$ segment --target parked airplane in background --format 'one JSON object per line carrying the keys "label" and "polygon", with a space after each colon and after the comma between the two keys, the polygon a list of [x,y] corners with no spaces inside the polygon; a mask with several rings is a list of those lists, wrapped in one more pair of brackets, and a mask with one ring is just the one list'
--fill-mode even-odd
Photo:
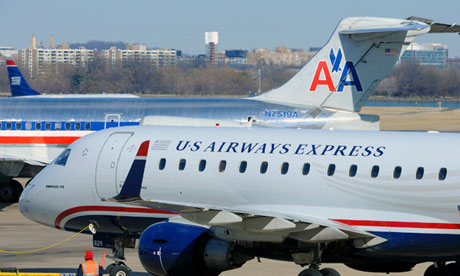
{"label": "parked airplane in background", "polygon": [[[146,98],[94,97],[40,96],[5,98],[0,100],[0,175],[2,179],[0,187],[0,199],[13,201],[18,197],[22,187],[11,178],[20,176],[31,177],[60,153],[68,144],[86,134],[109,127],[144,124],[151,125],[179,125],[208,126],[212,125],[242,127],[250,125],[263,127],[379,130],[378,116],[357,113],[373,90],[398,60],[400,54],[415,36],[431,32],[460,32],[460,25],[445,25],[427,21],[380,18],[357,17],[342,20],[328,42],[295,76],[282,86],[257,96],[248,98]],[[16,68],[10,61],[8,69]]]}
{"label": "parked airplane in background", "polygon": [[[111,237],[118,235],[114,244],[130,241],[134,247],[134,238],[139,238],[139,257],[145,269],[153,275],[171,276],[216,275],[223,271],[240,267],[255,256],[288,261],[311,266],[298,275],[304,276],[339,275],[337,271],[327,268],[319,270],[322,263],[341,262],[354,269],[375,272],[407,272],[420,262],[433,262],[424,275],[460,275],[457,263],[445,264],[460,259],[460,178],[458,161],[460,134],[308,130],[294,129],[134,126],[102,131],[83,137],[68,147],[55,161],[36,176],[21,196],[19,209],[27,217],[42,224],[69,231],[79,231],[92,222],[97,231],[93,241],[96,246],[114,246]],[[109,268],[111,274],[129,271],[119,264]]]}
{"label": "parked airplane in background", "polygon": [[16,64],[13,60],[7,60],[7,65],[9,80],[10,81],[11,95],[12,97],[25,96],[40,95],[40,93],[30,87],[20,71]]}

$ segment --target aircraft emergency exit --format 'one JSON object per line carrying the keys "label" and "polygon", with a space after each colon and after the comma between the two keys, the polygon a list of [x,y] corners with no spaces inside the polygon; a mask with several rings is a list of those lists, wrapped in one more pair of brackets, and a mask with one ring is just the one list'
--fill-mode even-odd
{"label": "aircraft emergency exit", "polygon": [[[12,177],[32,177],[59,154],[68,144],[86,134],[110,127],[144,124],[151,125],[227,126],[238,127],[254,126],[280,128],[350,129],[379,130],[379,116],[356,114],[376,86],[389,72],[411,40],[416,36],[431,32],[460,32],[460,26],[441,24],[421,18],[398,19],[363,17],[344,18],[339,24],[326,44],[295,76],[282,86],[257,96],[248,98],[152,98],[101,96],[33,96],[6,98],[0,100],[0,200],[7,201],[16,201],[22,188]],[[10,78],[13,87],[13,83],[27,83],[17,74]],[[17,70],[13,63],[9,62],[8,69]]]}
{"label": "aircraft emergency exit", "polygon": [[[388,273],[408,271],[420,262],[433,262],[424,275],[460,275],[456,261],[460,259],[460,170],[457,158],[460,154],[460,134],[308,130],[296,129],[134,126],[101,131],[85,136],[71,145],[54,161],[34,178],[21,197],[19,208],[26,217],[48,226],[69,231],[78,231],[90,223],[96,228],[95,243],[100,246],[108,240],[103,237],[119,236],[118,241],[134,246],[133,239],[139,237],[139,257],[145,269],[152,274],[165,276],[216,275],[223,271],[237,268],[256,256],[294,262],[308,268],[300,272],[300,276],[340,275],[332,268],[322,268],[322,264],[340,262],[357,270]],[[120,263],[110,268],[112,274],[127,269]]]}

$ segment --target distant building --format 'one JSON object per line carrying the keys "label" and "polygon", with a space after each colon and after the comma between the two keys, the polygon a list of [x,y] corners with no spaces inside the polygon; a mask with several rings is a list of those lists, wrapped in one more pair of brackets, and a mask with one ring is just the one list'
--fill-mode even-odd
{"label": "distant building", "polygon": [[130,60],[144,60],[150,61],[153,66],[160,67],[174,65],[176,65],[178,57],[177,54],[177,50],[164,49],[160,49],[148,50],[146,45],[127,45],[127,49],[123,50],[112,47],[108,50],[101,50],[100,56],[105,59],[107,64],[113,65],[119,62],[122,64],[126,64]]}
{"label": "distant building", "polygon": [[411,43],[408,48],[404,52],[400,58],[400,62],[415,62],[424,65],[434,66],[438,68],[444,69],[448,66],[447,62],[448,58],[448,46],[438,43],[427,43],[423,44],[415,43]]}
{"label": "distant building", "polygon": [[456,67],[460,69],[460,58],[449,58],[448,57],[447,62],[449,68],[452,67]]}
{"label": "distant building", "polygon": [[94,59],[97,54],[97,50],[89,50],[84,47],[80,47],[79,49],[70,49],[69,44],[58,44],[56,48],[54,48],[54,36],[50,36],[50,48],[36,47],[36,37],[35,34],[32,38],[32,45],[25,49],[18,49],[17,62],[28,68],[30,75],[41,73],[45,65],[52,64],[67,64],[76,65],[85,64]]}
{"label": "distant building", "polygon": [[254,65],[262,64],[273,65],[288,66],[299,67],[305,64],[316,52],[306,52],[301,49],[290,49],[286,47],[276,47],[274,52],[267,49],[262,48],[258,48],[247,54],[247,63]]}
{"label": "distant building", "polygon": [[68,44],[60,44],[54,49],[37,48],[29,47],[25,49],[20,49],[18,52],[18,59],[20,63],[28,68],[30,74],[40,73],[45,65],[50,64],[67,64],[76,65],[85,64],[94,59],[97,54],[97,50],[89,50],[83,47],[79,49],[70,49]]}
{"label": "distant building", "polygon": [[247,50],[243,50],[239,49],[241,50],[226,50],[225,52],[226,64],[233,65],[246,65],[247,63],[247,56],[248,52]]}
{"label": "distant building", "polygon": [[213,31],[211,32],[205,32],[205,43],[207,47],[207,55],[209,59],[209,63],[213,65],[216,64],[216,46],[218,43],[218,33],[217,31]]}

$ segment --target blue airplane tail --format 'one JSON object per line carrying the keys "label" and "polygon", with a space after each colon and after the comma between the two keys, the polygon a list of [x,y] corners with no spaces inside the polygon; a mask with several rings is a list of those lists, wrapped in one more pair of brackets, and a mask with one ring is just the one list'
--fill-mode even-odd
{"label": "blue airplane tail", "polygon": [[18,67],[14,61],[12,60],[7,60],[7,67],[9,78],[12,96],[13,97],[19,96],[23,96],[40,95],[40,93],[30,87],[20,71]]}
{"label": "blue airplane tail", "polygon": [[119,194],[114,198],[121,201],[125,200],[127,201],[139,198],[142,186],[143,177],[145,168],[149,145],[150,141],[149,140],[142,142],[137,153],[133,163],[128,173],[127,177]]}

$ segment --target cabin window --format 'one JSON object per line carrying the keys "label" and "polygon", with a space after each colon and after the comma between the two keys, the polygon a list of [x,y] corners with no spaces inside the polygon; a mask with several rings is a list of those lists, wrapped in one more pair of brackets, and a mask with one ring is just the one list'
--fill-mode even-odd
{"label": "cabin window", "polygon": [[65,130],[70,130],[71,128],[71,123],[70,122],[66,122],[65,125]]}
{"label": "cabin window", "polygon": [[15,129],[17,130],[21,130],[22,128],[22,123],[20,122],[16,122]]}
{"label": "cabin window", "polygon": [[61,122],[56,122],[55,125],[55,130],[61,130]]}
{"label": "cabin window", "polygon": [[399,179],[402,173],[402,168],[400,166],[396,166],[393,173],[393,178],[395,179]]}
{"label": "cabin window", "polygon": [[41,123],[39,122],[37,122],[35,128],[36,130],[40,130],[41,128]]}
{"label": "cabin window", "polygon": [[[25,125],[25,129],[27,130],[31,130],[32,128],[32,123],[30,122],[26,122]],[[0,130],[1,128],[1,123],[0,125]]]}
{"label": "cabin window", "polygon": [[304,163],[303,167],[302,168],[302,175],[308,175],[310,170],[310,163]]}
{"label": "cabin window", "polygon": [[447,169],[445,168],[441,168],[438,175],[438,179],[441,180],[441,181],[446,179],[447,173]]}
{"label": "cabin window", "polygon": [[163,158],[161,159],[160,160],[158,165],[159,169],[160,170],[164,170],[166,164],[166,160],[167,159]]}
{"label": "cabin window", "polygon": [[179,171],[180,170],[184,170],[186,165],[186,160],[184,159],[180,159],[178,166]]}
{"label": "cabin window", "polygon": [[47,130],[51,130],[51,124],[52,123],[48,122],[46,123],[45,124],[45,129]]}
{"label": "cabin window", "polygon": [[244,173],[246,171],[247,167],[247,161],[241,161],[239,168],[239,172],[242,173]]}
{"label": "cabin window", "polygon": [[265,174],[267,172],[268,166],[268,162],[265,161],[261,163],[260,168],[260,172],[261,174]]}
{"label": "cabin window", "polygon": [[349,172],[349,176],[352,177],[356,176],[357,172],[357,165],[354,164],[350,166]]}
{"label": "cabin window", "polygon": [[76,122],[75,125],[75,130],[80,130],[81,128],[81,123],[80,122]]}
{"label": "cabin window", "polygon": [[0,121],[0,129],[2,129],[2,123]]}
{"label": "cabin window", "polygon": [[7,130],[11,130],[12,128],[12,123],[11,122],[7,122],[6,124],[6,128]]}
{"label": "cabin window", "polygon": [[329,164],[327,171],[327,175],[329,176],[333,176],[335,172],[336,166],[335,164]]}
{"label": "cabin window", "polygon": [[206,167],[206,160],[200,160],[198,168],[200,172],[204,171]]}
{"label": "cabin window", "polygon": [[227,162],[225,160],[221,160],[219,164],[219,169],[218,167],[219,172],[224,172],[226,168]]}
{"label": "cabin window", "polygon": [[422,167],[418,167],[416,173],[416,179],[420,180],[421,179],[423,178],[424,172],[424,168]]}
{"label": "cabin window", "polygon": [[84,129],[86,130],[90,130],[91,128],[91,123],[90,122],[86,122],[84,125]]}
{"label": "cabin window", "polygon": [[289,164],[288,162],[284,162],[281,167],[281,174],[283,175],[287,174],[287,173],[289,169]]}
{"label": "cabin window", "polygon": [[376,178],[378,176],[379,172],[379,166],[376,165],[372,167],[371,172],[371,176],[372,178]]}

